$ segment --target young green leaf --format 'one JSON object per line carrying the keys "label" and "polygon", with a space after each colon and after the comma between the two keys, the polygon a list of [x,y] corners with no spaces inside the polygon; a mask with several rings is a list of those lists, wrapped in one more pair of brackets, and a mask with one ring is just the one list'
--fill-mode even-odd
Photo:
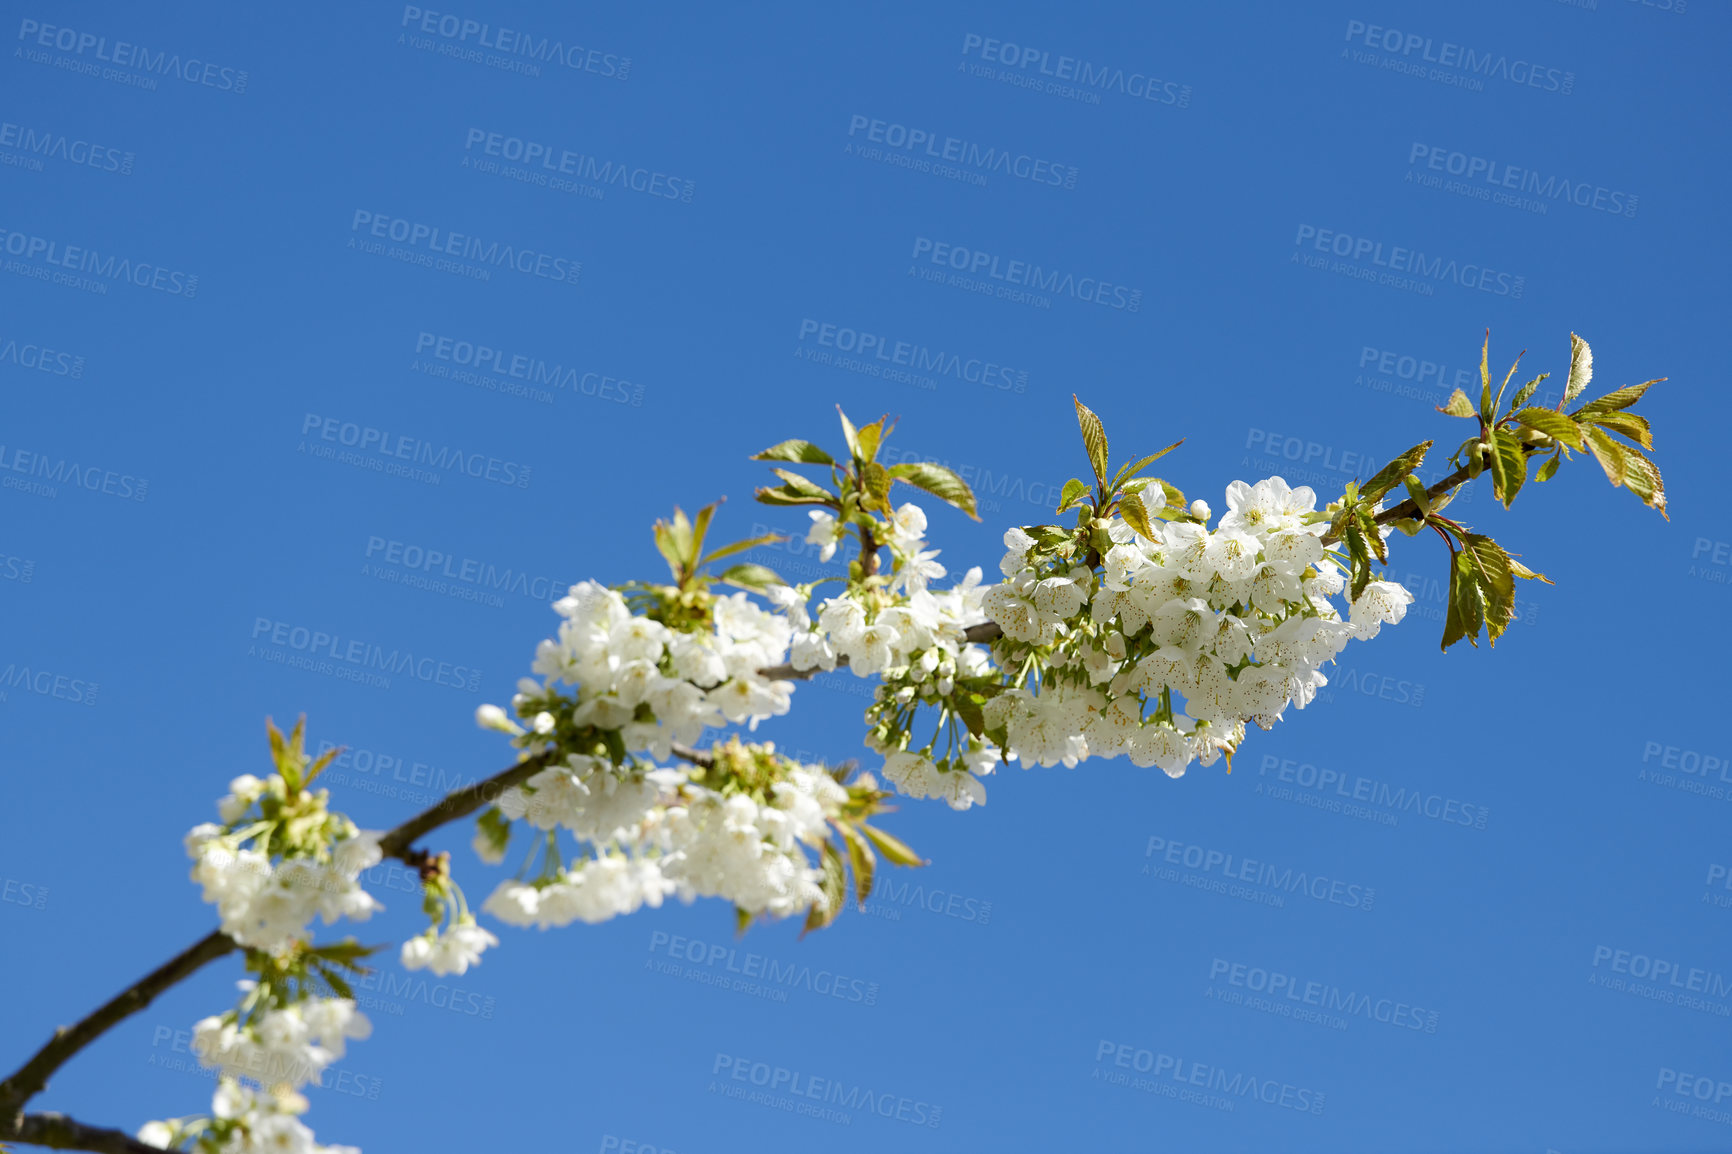
{"label": "young green leaf", "polygon": [[1473,405],[1463,390],[1457,388],[1453,392],[1444,406],[1435,406],[1436,410],[1452,417],[1469,418],[1475,416]]}
{"label": "young green leaf", "polygon": [[1092,470],[1100,486],[1105,487],[1108,470],[1108,443],[1103,424],[1095,413],[1072,394],[1080,429]]}
{"label": "young green leaf", "polygon": [[1591,350],[1587,342],[1572,332],[1570,336],[1571,344],[1571,354],[1570,365],[1565,388],[1559,405],[1560,409],[1582,393],[1590,382],[1593,370]]}
{"label": "young green leaf", "polygon": [[757,546],[777,543],[789,540],[788,536],[774,533],[741,540],[719,548],[702,557],[698,562],[701,566],[748,550]]}
{"label": "young green leaf", "polygon": [[855,882],[855,894],[857,902],[864,904],[872,893],[876,862],[875,856],[865,838],[849,823],[838,821],[835,826],[846,844],[850,863]]}
{"label": "young green leaf", "polygon": [[1441,647],[1444,651],[1464,638],[1477,648],[1477,636],[1483,624],[1483,605],[1478,585],[1470,562],[1463,551],[1454,554],[1450,578],[1450,584],[1445,626]]}
{"label": "young green leaf", "polygon": [[780,443],[756,454],[750,459],[754,460],[831,465],[836,464],[828,453],[813,443],[804,440],[792,439]]}
{"label": "young green leaf", "polygon": [[1546,434],[1579,451],[1584,448],[1583,433],[1574,419],[1556,410],[1538,407],[1521,408],[1514,413],[1513,420],[1520,424]]}
{"label": "young green leaf", "polygon": [[1055,512],[1062,513],[1088,497],[1092,491],[1091,487],[1085,482],[1077,478],[1070,478],[1064,485],[1061,491],[1059,504]]}
{"label": "young green leaf", "polygon": [[1512,399],[1510,406],[1511,410],[1519,409],[1527,403],[1537,390],[1539,385],[1549,377],[1550,373],[1541,373],[1523,386]]}
{"label": "young green leaf", "polygon": [[1512,619],[1514,606],[1513,574],[1509,555],[1492,539],[1483,535],[1468,533],[1463,536],[1464,546],[1461,556],[1466,558],[1483,600],[1483,619],[1488,638],[1493,647]]}
{"label": "young green leaf", "polygon": [[863,462],[873,462],[886,435],[885,422],[886,418],[881,417],[878,421],[857,429],[858,455]]}
{"label": "young green leaf", "polygon": [[1651,426],[1645,417],[1629,412],[1615,411],[1589,415],[1586,419],[1598,426],[1627,437],[1643,448],[1652,450]]}
{"label": "young green leaf", "polygon": [[785,469],[777,468],[771,470],[785,482],[785,488],[799,495],[824,501],[832,501],[836,499],[831,492],[801,475]]}
{"label": "young green leaf", "polygon": [[958,475],[946,467],[931,463],[909,462],[891,466],[888,471],[891,476],[933,495],[959,509],[975,520],[979,520],[975,497],[969,485]]}
{"label": "young green leaf", "polygon": [[1137,493],[1125,493],[1119,498],[1118,509],[1120,517],[1145,539],[1152,541],[1157,539],[1142,495]]}
{"label": "young green leaf", "polygon": [[1504,393],[1509,383],[1513,378],[1517,370],[1521,356],[1525,355],[1524,349],[1509,370],[1499,388],[1498,393],[1493,405],[1494,414],[1501,410]]}
{"label": "young green leaf", "polygon": [[880,511],[887,515],[893,512],[889,499],[890,491],[895,479],[889,469],[872,461],[868,461],[862,465],[861,479],[866,491],[861,503],[863,509]]}
{"label": "young green leaf", "polygon": [[837,409],[843,430],[846,443],[851,455],[858,460],[861,456],[860,445],[857,431],[855,427],[849,420],[838,404]]}
{"label": "young green leaf", "polygon": [[840,507],[837,499],[827,494],[820,496],[813,496],[790,485],[785,485],[772,488],[762,487],[755,489],[755,499],[761,503],[774,506],[823,505],[835,508]]}
{"label": "young green leaf", "polygon": [[1579,418],[1584,418],[1590,415],[1611,412],[1627,408],[1639,400],[1652,385],[1664,381],[1666,378],[1659,378],[1637,384],[1623,387],[1587,403],[1578,408],[1573,415]]}
{"label": "young green leaf", "polygon": [[1184,443],[1182,439],[1166,447],[1135,462],[1124,465],[1115,476],[1113,483],[1111,487],[1116,490],[1129,478],[1138,474],[1146,467],[1177,448]]}
{"label": "young green leaf", "polygon": [[1488,360],[1489,350],[1489,330],[1488,328],[1482,351],[1482,357],[1480,369],[1482,378],[1482,394],[1479,411],[1480,419],[1484,424],[1489,425],[1493,422],[1495,415]]}
{"label": "young green leaf", "polygon": [[751,591],[762,592],[772,586],[787,584],[776,572],[764,566],[751,563],[741,563],[724,570],[717,579],[723,583]]}
{"label": "young green leaf", "polygon": [[887,860],[898,866],[923,866],[927,864],[909,847],[897,838],[874,827],[861,823],[857,827]]}
{"label": "young green leaf", "polygon": [[1554,452],[1537,473],[1535,478],[1537,482],[1543,483],[1549,481],[1557,472],[1561,463],[1561,452]]}
{"label": "young green leaf", "polygon": [[1590,427],[1586,430],[1587,446],[1601,465],[1610,483],[1615,487],[1623,486],[1625,478],[1626,460],[1621,446],[1602,430],[1596,427]]}
{"label": "young green leaf", "polygon": [[1494,494],[1505,506],[1509,508],[1526,479],[1526,457],[1521,440],[1507,429],[1498,429],[1493,435],[1493,458]]}
{"label": "young green leaf", "polygon": [[1411,448],[1387,464],[1364,485],[1361,494],[1364,501],[1372,505],[1402,481],[1403,477],[1415,471],[1423,461],[1433,441],[1427,440]]}

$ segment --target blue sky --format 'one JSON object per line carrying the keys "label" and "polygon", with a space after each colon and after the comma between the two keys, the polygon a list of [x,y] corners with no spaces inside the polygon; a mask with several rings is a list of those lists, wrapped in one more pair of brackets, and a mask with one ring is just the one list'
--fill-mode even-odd
{"label": "blue sky", "polygon": [[[1558,583],[1531,589],[1499,650],[1439,650],[1438,544],[1400,538],[1392,568],[1421,598],[1406,623],[1348,652],[1327,701],[1246,742],[1230,777],[1215,767],[1177,781],[1115,761],[993,777],[984,810],[908,802],[892,822],[933,864],[892,874],[876,907],[800,942],[792,924],[731,937],[731,912],[713,901],[504,942],[463,979],[412,981],[387,958],[367,1008],[377,1028],[310,1097],[320,1138],[375,1149],[527,1144],[698,1153],[822,1144],[837,1150],[1690,1150],[1725,1146],[1732,1117],[1732,750],[1721,717],[1732,526],[1720,494],[1727,13],[1697,0],[1413,4],[1358,0],[1301,5],[765,7],[743,14],[662,5],[578,12],[553,4],[272,9],[15,6],[0,74],[0,513],[0,765],[10,832],[0,850],[6,1064],[210,927],[179,844],[235,774],[262,769],[266,714],[349,748],[334,802],[369,827],[395,825],[448,785],[502,768],[510,752],[469,720],[477,703],[503,700],[553,623],[549,588],[656,574],[649,521],[727,495],[718,533],[804,524],[751,502],[755,449],[790,436],[836,441],[834,409],[900,418],[892,449],[946,462],[977,483],[983,523],[934,508],[930,535],[953,570],[996,563],[1003,528],[1044,519],[1056,486],[1081,469],[1069,394],[1101,413],[1119,457],[1187,438],[1165,473],[1194,497],[1276,472],[1326,493],[1420,439],[1461,434],[1434,411],[1491,328],[1493,365],[1563,373],[1572,329],[1594,344],[1598,387],[1668,377],[1647,399],[1674,512],[1668,524],[1582,461],[1505,514],[1481,491],[1456,507]],[[176,989],[64,1069],[38,1106],[125,1128],[208,1104],[180,1030],[231,1002],[233,961]],[[814,757],[855,758],[861,700],[847,678],[805,686],[768,736]],[[425,674],[365,685],[292,664],[295,628],[416,652]],[[419,916],[403,876],[381,869],[368,941],[400,940]],[[482,464],[428,478],[375,450],[405,442]],[[455,826],[436,837],[477,899],[496,883]],[[953,370],[889,373],[874,351],[902,343]],[[834,1084],[858,1104],[843,1121],[793,1109]],[[819,568],[798,546],[761,557],[802,579]],[[1029,265],[1059,273],[1065,292],[1017,287]],[[525,578],[495,594],[473,576],[489,567]]]}

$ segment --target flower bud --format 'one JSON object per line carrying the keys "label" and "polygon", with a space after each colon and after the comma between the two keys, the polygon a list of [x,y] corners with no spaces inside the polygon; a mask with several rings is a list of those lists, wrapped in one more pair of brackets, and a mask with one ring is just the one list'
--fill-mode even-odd
{"label": "flower bud", "polygon": [[1189,515],[1206,522],[1211,514],[1211,509],[1207,502],[1201,499],[1195,499],[1189,506]]}
{"label": "flower bud", "polygon": [[502,708],[492,704],[484,704],[477,707],[475,716],[478,726],[485,729],[490,729],[516,736],[522,735],[525,731],[508,717]]}

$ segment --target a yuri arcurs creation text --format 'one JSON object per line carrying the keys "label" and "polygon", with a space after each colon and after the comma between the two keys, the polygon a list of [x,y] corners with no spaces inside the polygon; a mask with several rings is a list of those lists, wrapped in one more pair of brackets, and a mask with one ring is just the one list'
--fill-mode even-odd
{"label": "a yuri arcurs creation text", "polygon": [[[1529,406],[1545,374],[1511,390],[1516,368],[1496,383],[1482,348],[1480,398],[1457,391],[1439,411],[1472,426],[1450,458],[1455,470],[1427,487],[1417,477],[1433,442],[1420,443],[1328,501],[1279,477],[1228,485],[1221,513],[1147,471],[1177,444],[1113,469],[1102,421],[1075,402],[1089,473],[1064,485],[1056,513],[1068,522],[1009,527],[993,583],[975,566],[955,578],[929,544],[927,513],[898,497],[911,488],[976,517],[970,486],[938,464],[881,462],[886,420],[858,427],[842,416],[840,448],[789,439],[757,454],[778,478],[757,500],[806,510],[822,560],[848,549],[847,575],[795,586],[737,554],[784,539],[773,535],[706,548],[716,503],[653,527],[670,578],[610,588],[583,581],[556,603],[557,632],[539,644],[509,706],[483,705],[476,720],[511,737],[516,763],[386,832],[357,830],[316,781],[339,750],[309,758],[302,729],[269,731],[274,772],[234,778],[215,815],[184,836],[193,874],[221,927],[52,1040],[0,1085],[0,1140],[100,1151],[195,1150],[211,1154],[352,1150],[315,1142],[301,1091],[372,1029],[349,985],[375,947],[315,939],[314,924],[365,920],[379,907],[359,879],[386,856],[418,870],[430,926],[399,948],[401,966],[461,975],[500,941],[477,914],[509,928],[595,923],[674,899],[724,898],[742,931],[756,919],[801,916],[815,930],[870,894],[879,860],[917,867],[919,855],[876,823],[896,792],[966,810],[987,800],[986,782],[1005,762],[1049,766],[1117,756],[1175,777],[1232,757],[1249,735],[1314,702],[1342,650],[1402,621],[1413,595],[1380,575],[1395,534],[1439,537],[1449,566],[1443,646],[1501,638],[1514,614],[1516,580],[1547,580],[1445,511],[1462,483],[1488,473],[1496,501],[1508,508],[1529,480],[1547,482],[1574,451],[1592,455],[1610,480],[1664,515],[1665,497],[1646,419],[1630,411],[1654,380],[1577,404],[1592,375],[1589,345],[1572,334],[1567,380],[1556,408]],[[193,1026],[194,1051],[220,1078],[208,1113],[148,1123],[131,1135],[24,1108],[70,1057],[172,984],[237,949],[248,973],[238,1004]],[[859,771],[803,763],[754,738],[761,723],[789,711],[798,680],[840,669],[874,684],[863,724],[871,764]],[[483,864],[519,863],[475,908],[454,879],[449,856],[415,847],[430,830],[478,812],[474,849]]]}

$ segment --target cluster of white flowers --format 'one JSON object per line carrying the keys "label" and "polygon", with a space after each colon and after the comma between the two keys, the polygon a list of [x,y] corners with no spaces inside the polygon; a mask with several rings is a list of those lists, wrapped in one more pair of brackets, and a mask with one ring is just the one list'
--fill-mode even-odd
{"label": "cluster of white flowers", "polygon": [[[984,707],[989,727],[1008,733],[1008,756],[1026,764],[1074,766],[1085,758],[1127,756],[1138,766],[1154,765],[1177,777],[1194,759],[1207,766],[1242,740],[1246,720],[1268,729],[1290,703],[1304,709],[1327,679],[1321,670],[1352,639],[1373,637],[1384,622],[1400,622],[1413,596],[1393,582],[1371,582],[1344,621],[1330,598],[1344,590],[1344,575],[1321,541],[1329,525],[1314,517],[1316,494],[1276,477],[1251,485],[1235,481],[1226,491],[1228,510],[1213,530],[1194,520],[1155,524],[1151,540],[1115,518],[1099,578],[1087,567],[1044,566],[1030,559],[1037,542],[1020,528],[1005,533],[1004,583],[984,591],[982,606],[1012,643],[1053,649],[1045,664],[1058,673],[1037,691],[1028,686],[1007,690]],[[1149,702],[1162,702],[1152,718],[1143,716]],[[1183,697],[1183,713],[1171,700],[1173,693]]]}
{"label": "cluster of white flowers", "polygon": [[599,922],[675,896],[688,903],[699,896],[722,896],[747,912],[785,916],[809,907],[819,895],[818,872],[802,849],[824,841],[827,821],[847,799],[847,791],[821,770],[791,764],[767,790],[770,799],[764,803],[745,793],[724,794],[698,784],[681,768],[618,772],[595,759],[572,754],[565,765],[544,769],[499,799],[502,813],[545,830],[564,828],[596,845],[596,856],[536,882],[505,881],[488,898],[483,910],[511,925],[546,927]]}
{"label": "cluster of white flowers", "polygon": [[[347,1039],[364,1039],[371,1034],[371,1024],[350,999],[311,996],[284,1006],[269,1009],[243,1024],[236,1013],[207,1017],[193,1026],[193,1048],[203,1065],[218,1069],[225,1077],[247,1077],[262,1085],[288,1084],[296,1089],[308,1083],[320,1083],[322,1070],[345,1055]],[[252,988],[252,982],[242,982],[242,989]]]}
{"label": "cluster of white flowers", "polygon": [[140,1143],[159,1149],[181,1149],[184,1142],[197,1136],[196,1149],[204,1154],[360,1154],[358,1147],[317,1144],[313,1131],[298,1118],[308,1109],[308,1101],[300,1094],[281,1087],[263,1093],[224,1078],[214,1092],[211,1118],[147,1122],[136,1134]]}
{"label": "cluster of white flowers", "polygon": [[483,951],[500,943],[495,935],[476,924],[472,917],[455,919],[442,930],[417,936],[406,941],[400,951],[400,963],[408,970],[430,969],[436,976],[463,975],[471,965],[478,964]]}
{"label": "cluster of white flowers", "polygon": [[263,781],[249,774],[236,778],[218,808],[226,824],[200,823],[184,839],[185,850],[195,863],[190,876],[203,887],[203,900],[217,905],[223,931],[243,946],[278,953],[308,939],[308,927],[315,915],[328,925],[340,918],[367,920],[380,906],[358,883],[359,874],[380,862],[379,833],[359,830],[341,814],[323,813],[322,795],[303,790],[292,800],[318,820],[306,824],[321,827],[325,836],[302,852],[285,853],[274,865],[266,845],[273,823],[240,824],[251,806],[273,787],[280,795],[285,787],[279,774]]}
{"label": "cluster of white flowers", "polygon": [[978,777],[992,773],[1001,759],[997,747],[971,740],[960,756],[964,764],[962,769],[943,770],[925,753],[914,751],[894,751],[884,754],[883,775],[903,793],[916,798],[935,798],[945,800],[953,809],[962,810],[987,802],[985,787]]}
{"label": "cluster of white flowers", "polygon": [[[577,585],[553,607],[563,618],[557,637],[541,642],[532,669],[549,682],[545,687],[526,678],[519,686],[522,696],[542,695],[555,680],[582,687],[582,699],[572,719],[574,725],[619,730],[628,748],[647,749],[665,760],[674,742],[696,742],[706,727],[745,723],[754,728],[760,720],[788,712],[793,687],[789,682],[764,679],[757,671],[784,661],[792,632],[788,620],[753,603],[744,592],[714,599],[713,631],[681,633],[647,617],[633,614],[620,593],[588,580]],[[654,720],[640,720],[638,706],[648,704]],[[537,724],[552,728],[550,716]]]}

